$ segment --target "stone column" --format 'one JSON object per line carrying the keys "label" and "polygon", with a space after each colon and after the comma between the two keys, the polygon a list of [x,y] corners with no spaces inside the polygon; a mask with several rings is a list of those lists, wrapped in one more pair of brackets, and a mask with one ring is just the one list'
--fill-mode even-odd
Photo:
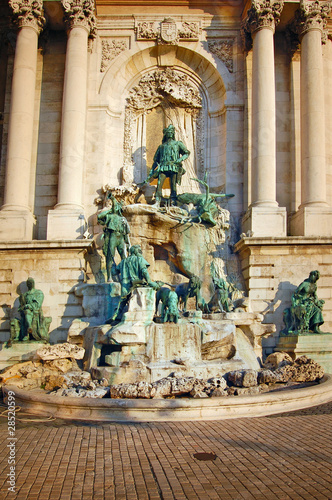
{"label": "stone column", "polygon": [[291,224],[291,230],[293,235],[314,236],[332,236],[332,209],[328,205],[326,199],[326,166],[325,143],[325,114],[324,81],[322,46],[322,38],[327,16],[330,10],[330,2],[301,0],[300,8],[297,12],[295,23],[295,27],[301,42],[301,71],[300,75],[301,123],[301,204],[298,211],[292,219]]}
{"label": "stone column", "polygon": [[252,171],[251,180],[251,204],[243,220],[243,230],[252,232],[256,236],[286,236],[286,208],[279,208],[276,199],[276,130],[275,97],[274,52],[274,33],[284,2],[257,0],[251,4],[244,27],[246,34],[251,37],[253,54],[252,75],[252,135],[251,158]]}
{"label": "stone column", "polygon": [[10,0],[9,4],[13,11],[13,18],[19,29],[17,37],[13,73],[8,135],[6,172],[5,177],[4,203],[0,212],[0,240],[29,240],[33,238],[33,229],[35,222],[29,201],[30,189],[30,177],[33,142],[33,131],[38,41],[39,34],[45,22],[43,15],[42,0]]}
{"label": "stone column", "polygon": [[49,211],[48,218],[47,239],[53,240],[82,238],[85,224],[83,201],[83,187],[85,140],[87,95],[88,61],[88,37],[93,34],[95,27],[95,20],[93,12],[93,0],[62,0],[68,31],[63,97],[58,191],[58,201],[54,209]]}

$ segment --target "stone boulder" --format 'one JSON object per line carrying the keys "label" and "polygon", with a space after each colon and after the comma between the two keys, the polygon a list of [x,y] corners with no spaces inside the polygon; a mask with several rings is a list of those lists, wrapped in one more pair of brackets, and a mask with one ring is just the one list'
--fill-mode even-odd
{"label": "stone boulder", "polygon": [[277,352],[270,354],[266,359],[264,365],[263,364],[264,368],[271,370],[274,370],[282,366],[290,365],[294,362],[289,354],[285,352]]}
{"label": "stone boulder", "polygon": [[258,372],[255,370],[235,370],[237,371],[232,371],[227,374],[228,382],[237,387],[247,387],[245,388],[257,386],[258,381],[257,380],[258,376]]}
{"label": "stone boulder", "polygon": [[324,371],[322,367],[317,363],[313,360],[306,356],[302,356],[297,358],[293,364],[280,367],[274,373],[281,377],[281,382],[286,382],[290,381],[295,382],[312,382],[319,381],[324,375]]}
{"label": "stone boulder", "polygon": [[78,359],[79,360],[84,358],[85,349],[76,345],[68,343],[63,343],[61,344],[49,345],[41,348],[37,350],[37,355],[43,360],[52,360],[66,358]]}

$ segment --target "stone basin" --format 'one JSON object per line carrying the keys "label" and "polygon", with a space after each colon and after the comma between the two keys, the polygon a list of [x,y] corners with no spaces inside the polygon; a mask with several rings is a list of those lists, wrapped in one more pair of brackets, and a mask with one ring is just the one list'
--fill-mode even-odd
{"label": "stone basin", "polygon": [[41,390],[27,391],[8,386],[3,386],[3,391],[5,402],[9,391],[13,391],[15,395],[15,404],[30,414],[41,416],[52,416],[56,418],[84,421],[119,422],[175,421],[210,420],[220,420],[234,418],[257,417],[298,410],[326,403],[332,400],[332,375],[325,375],[319,384],[308,387],[296,389],[290,389],[251,396],[241,396],[200,399],[185,398],[173,399],[92,399],[52,396]]}

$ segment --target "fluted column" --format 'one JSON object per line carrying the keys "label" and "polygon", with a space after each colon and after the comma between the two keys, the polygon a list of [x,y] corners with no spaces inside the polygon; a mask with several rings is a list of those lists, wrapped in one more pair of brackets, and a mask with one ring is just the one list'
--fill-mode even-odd
{"label": "fluted column", "polygon": [[47,235],[47,239],[76,239],[82,237],[84,226],[84,210],[82,197],[83,193],[84,160],[86,117],[87,95],[88,61],[88,38],[93,32],[95,28],[95,20],[93,12],[93,0],[61,0],[64,8],[68,31],[63,97],[59,172],[58,189],[58,199],[53,211],[49,211]]}
{"label": "fluted column", "polygon": [[300,76],[301,90],[300,94],[301,104],[301,204],[298,212],[293,219],[291,226],[294,234],[298,235],[313,236],[332,235],[332,224],[331,213],[326,200],[326,181],[325,124],[324,74],[323,70],[322,39],[327,16],[330,10],[330,2],[302,0],[296,15],[295,27],[301,41],[301,71]]}
{"label": "fluted column", "polygon": [[29,205],[31,163],[33,143],[33,131],[38,41],[38,37],[45,21],[42,8],[42,0],[29,0],[10,0],[9,4],[13,11],[13,18],[19,29],[17,37],[13,73],[8,135],[6,171],[5,178],[4,202],[0,214],[0,240],[27,240],[32,239],[35,220]]}
{"label": "fluted column", "polygon": [[251,176],[251,204],[243,221],[244,230],[253,232],[255,236],[284,236],[286,232],[286,219],[285,209],[279,208],[276,199],[276,131],[275,92],[274,51],[274,31],[282,10],[283,2],[271,0],[259,0],[253,2],[248,14],[245,24],[246,32],[251,34],[253,55],[252,78],[252,137],[251,160],[252,169]]}

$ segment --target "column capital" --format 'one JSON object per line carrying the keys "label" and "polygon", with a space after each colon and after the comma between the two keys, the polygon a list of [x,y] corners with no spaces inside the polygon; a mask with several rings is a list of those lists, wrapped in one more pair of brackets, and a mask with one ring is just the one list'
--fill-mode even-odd
{"label": "column capital", "polygon": [[296,12],[293,26],[293,30],[301,37],[309,31],[312,30],[319,30],[323,35],[326,24],[328,15],[331,9],[331,1],[329,0],[322,1],[318,0],[301,0],[300,7]]}
{"label": "column capital", "polygon": [[16,25],[20,28],[25,27],[30,27],[36,30],[39,34],[43,28],[46,21],[43,15],[43,4],[42,0],[9,0],[9,5],[13,12],[13,20]]}
{"label": "column capital", "polygon": [[94,13],[94,0],[61,0],[62,5],[64,9],[65,15],[65,21],[69,30],[75,27],[81,27],[85,28],[88,32],[90,38],[95,38],[96,34],[96,19]]}
{"label": "column capital", "polygon": [[280,16],[284,5],[284,0],[253,0],[250,8],[247,13],[247,15],[242,24],[242,31],[245,42],[246,49],[250,50],[252,43],[252,34],[258,30],[266,28],[271,30],[274,32],[276,27],[280,20]]}

